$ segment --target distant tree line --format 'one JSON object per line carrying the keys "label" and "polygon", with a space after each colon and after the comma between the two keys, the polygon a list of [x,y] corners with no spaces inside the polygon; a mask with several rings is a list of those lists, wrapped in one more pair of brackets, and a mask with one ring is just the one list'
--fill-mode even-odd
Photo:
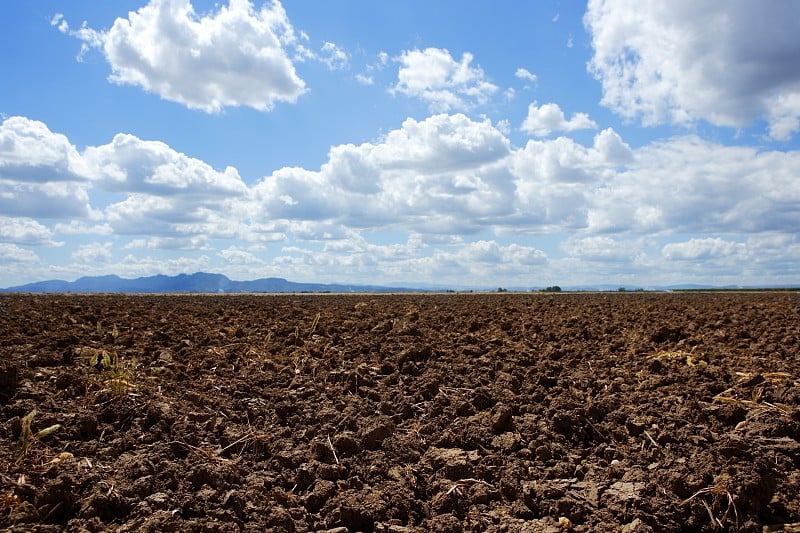
{"label": "distant tree line", "polygon": [[555,285],[553,286],[549,286],[540,290],[540,292],[547,292],[554,293],[561,292],[562,290],[560,286]]}

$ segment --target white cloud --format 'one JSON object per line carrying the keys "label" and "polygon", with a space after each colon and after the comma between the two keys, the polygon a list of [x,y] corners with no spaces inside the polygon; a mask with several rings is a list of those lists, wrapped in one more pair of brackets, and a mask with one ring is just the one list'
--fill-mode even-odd
{"label": "white cloud", "polygon": [[205,199],[240,195],[246,193],[246,187],[235,168],[229,167],[222,172],[217,171],[205,162],[175,151],[164,143],[156,141],[143,141],[132,135],[118,133],[110,144],[86,148],[84,155],[86,161],[91,167],[97,184],[111,191],[155,194],[165,196],[180,195],[185,198],[189,197]]}
{"label": "white cloud", "polygon": [[76,58],[78,62],[83,62],[85,54],[94,48],[101,48],[103,44],[103,34],[88,27],[86,20],[78,30],[71,30],[67,21],[61,13],[57,13],[51,20],[51,26],[57,27],[60,32],[77,38],[83,41],[81,47],[79,54]]}
{"label": "white cloud", "polygon": [[412,225],[415,231],[427,232],[434,226],[441,227],[449,218],[458,218],[461,227],[477,224],[479,219],[510,209],[512,179],[502,161],[510,152],[510,143],[489,121],[477,122],[460,115],[435,115],[423,121],[408,118],[400,129],[389,132],[380,143],[365,143],[359,146],[342,145],[331,148],[328,161],[318,172],[297,168],[279,169],[254,187],[257,206],[253,208],[255,218],[332,221],[355,227],[371,227],[404,222]]}
{"label": "white cloud", "polygon": [[95,263],[103,264],[110,263],[112,258],[112,253],[111,249],[112,243],[108,242],[102,243],[97,242],[89,244],[80,245],[77,250],[70,256],[75,260],[81,263],[86,263],[90,264]]}
{"label": "white cloud", "polygon": [[698,232],[737,233],[780,231],[800,226],[800,201],[794,183],[799,154],[794,152],[762,151],[745,147],[727,147],[690,137],[680,137],[633,150],[612,128],[596,133],[592,146],[585,146],[565,137],[548,140],[531,140],[522,148],[513,148],[500,130],[488,121],[476,122],[462,115],[435,115],[423,121],[407,119],[401,128],[389,132],[380,142],[334,146],[319,171],[284,167],[254,186],[254,202],[247,207],[251,223],[278,220],[332,224],[352,228],[402,227],[425,236],[469,235],[484,231],[506,234],[537,234],[581,231],[600,236],[609,234],[658,235]]}
{"label": "white cloud", "polygon": [[[213,235],[231,234],[225,215],[234,199],[246,195],[249,190],[233,167],[218,171],[202,161],[177,152],[162,142],[141,140],[132,135],[117,134],[110,144],[87,148],[80,154],[64,135],[52,133],[45,124],[22,117],[13,117],[4,121],[0,130],[0,210],[4,215],[23,219],[72,219],[67,223],[58,223],[55,228],[63,234],[87,233],[108,233],[112,230],[127,234],[145,231],[158,231],[171,236],[208,232]],[[92,187],[128,196],[104,208],[110,224],[98,224],[90,229],[77,219],[102,219],[103,212],[90,206],[90,191]],[[25,224],[30,238],[31,223],[16,222],[16,226],[6,225],[6,232],[16,232]]]}
{"label": "white cloud", "polygon": [[623,141],[621,137],[611,128],[607,128],[595,136],[594,141],[594,146],[601,156],[604,161],[615,164],[622,164],[631,162],[633,158],[633,153],[629,145]]}
{"label": "white cloud", "polygon": [[0,215],[0,242],[30,245],[35,245],[58,246],[64,244],[53,241],[53,235],[50,229],[49,229],[35,220],[28,218],[12,218]]}
{"label": "white cloud", "polygon": [[343,238],[325,241],[323,248],[323,253],[343,254],[349,256],[361,255],[360,263],[370,262],[374,264],[385,261],[397,261],[418,255],[424,246],[418,234],[412,234],[405,243],[379,245],[368,242],[359,232],[348,230]]}
{"label": "white cloud", "polygon": [[548,258],[546,254],[534,247],[516,244],[504,245],[492,240],[482,240],[470,242],[455,242],[448,246],[433,248],[428,246],[421,235],[411,233],[406,242],[383,244],[368,243],[359,233],[351,233],[347,238],[326,245],[322,250],[297,246],[285,248],[272,264],[275,269],[282,272],[294,271],[300,279],[322,279],[326,281],[341,281],[345,279],[366,279],[371,283],[385,283],[398,280],[417,282],[428,280],[444,284],[451,283],[469,283],[487,286],[494,284],[529,283],[533,276],[538,277],[547,270]]}
{"label": "white cloud", "polygon": [[[110,80],[117,83],[138,86],[165,99],[208,112],[217,112],[225,107],[246,106],[269,112],[277,102],[295,102],[306,90],[304,82],[297,74],[286,50],[298,44],[291,24],[282,5],[276,0],[256,10],[248,0],[235,0],[213,12],[198,16],[189,0],[151,0],[148,4],[124,18],[117,18],[109,31],[96,31],[85,26],[72,33],[62,18],[53,19],[61,30],[82,39],[85,47],[101,48],[112,70]],[[335,49],[322,50],[327,61],[336,66],[342,64],[341,50]]]}
{"label": "white cloud", "polygon": [[264,262],[251,253],[232,246],[219,252],[217,255],[223,258],[228,264],[235,265],[256,265],[263,264]]}
{"label": "white cloud", "polygon": [[653,144],[636,150],[633,161],[626,168],[603,181],[592,193],[588,227],[593,231],[618,231],[692,233],[746,233],[780,231],[800,227],[800,190],[796,185],[796,169],[800,163],[800,152],[760,151],[754,148],[742,146],[727,147],[688,136]]}
{"label": "white cloud", "polygon": [[506,138],[511,132],[511,122],[507,119],[500,119],[495,125],[496,129],[502,133]]}
{"label": "white cloud", "polygon": [[145,241],[148,248],[178,249],[207,249],[209,239],[226,239],[240,236],[241,224],[244,215],[236,210],[232,200],[223,198],[213,203],[205,203],[199,199],[152,196],[148,194],[131,194],[125,200],[109,205],[106,209],[106,220],[116,234],[129,235],[146,235],[153,236]]}
{"label": "white cloud", "polygon": [[141,234],[158,235],[147,242],[147,246],[168,249],[204,249],[207,245],[207,238],[219,238],[235,235],[237,231],[236,217],[231,221],[233,202],[249,192],[235,168],[231,167],[219,172],[203,161],[178,153],[163,142],[141,140],[132,135],[117,134],[111,143],[86,149],[84,156],[94,175],[96,185],[106,190],[126,194],[125,199],[106,206],[105,213],[108,224],[116,233],[132,235]]}
{"label": "white cloud", "polygon": [[693,238],[684,242],[670,243],[665,245],[662,250],[662,255],[667,259],[671,260],[694,261],[712,260],[716,259],[734,257],[743,257],[746,253],[747,248],[745,244],[725,240],[718,238]]}
{"label": "white cloud", "polygon": [[124,246],[125,249],[151,249],[187,251],[211,250],[208,237],[203,235],[180,235],[178,236],[169,236],[165,237],[159,236],[138,239],[134,239]]}
{"label": "white cloud", "polygon": [[[613,180],[616,175],[615,168],[633,161],[633,153],[630,148],[613,129],[608,128],[595,136],[593,146],[586,147],[566,137],[561,137],[551,140],[529,140],[524,148],[515,150],[510,165],[512,171],[516,178],[516,191],[519,198],[539,201],[547,196],[548,192],[560,191],[561,202],[565,200],[561,195],[566,193],[569,197],[578,194],[583,198],[587,197],[595,186],[605,180]],[[552,212],[561,210],[554,205],[547,208]]]}
{"label": "white cloud", "polygon": [[356,74],[356,79],[360,84],[365,85],[372,85],[374,84],[374,80],[372,76],[367,75],[359,73],[360,74]]}
{"label": "white cloud", "polygon": [[771,138],[779,140],[788,140],[795,132],[800,131],[800,88],[795,92],[786,94],[782,94],[774,98],[767,107],[767,111],[769,126],[768,132]]}
{"label": "white cloud", "polygon": [[319,60],[328,66],[329,69],[333,70],[346,68],[349,63],[349,56],[346,51],[334,43],[327,41],[325,41],[320,49]]}
{"label": "white cloud", "polygon": [[627,241],[617,240],[608,236],[602,235],[597,236],[581,237],[571,237],[564,242],[563,247],[571,257],[577,258],[582,261],[599,262],[630,262],[634,260],[638,252],[641,247],[641,243],[632,243]]}
{"label": "white cloud", "polygon": [[26,217],[48,219],[70,218],[74,217],[81,218],[93,216],[93,212],[89,204],[90,199],[85,185],[66,182],[32,183],[16,183],[0,179],[0,212],[10,216]]}
{"label": "white cloud", "polygon": [[781,233],[761,233],[747,236],[746,242],[747,249],[750,255],[750,264],[757,275],[762,276],[766,279],[785,279],[796,280],[800,258],[800,235]]}
{"label": "white cloud", "polygon": [[480,240],[462,245],[456,254],[459,259],[468,263],[484,263],[521,266],[522,265],[540,265],[547,263],[547,254],[535,248],[513,244],[505,246],[493,241]]}
{"label": "white cloud", "polygon": [[800,129],[800,71],[796,67],[796,57],[800,56],[800,3],[778,0],[755,1],[733,0],[722,5],[712,0],[680,0],[667,4],[654,0],[639,1],[634,8],[623,0],[590,0],[584,22],[592,37],[594,53],[588,67],[603,86],[603,104],[624,117],[639,118],[647,125],[668,122],[687,125],[702,119],[719,126],[744,127],[761,118],[769,121],[769,135],[776,139],[787,139]]}
{"label": "white cloud", "polygon": [[61,235],[108,235],[113,233],[113,229],[107,224],[99,224],[89,225],[83,222],[76,220],[72,220],[67,223],[60,222],[55,224],[54,229],[54,233]]}
{"label": "white cloud", "polygon": [[94,215],[89,203],[88,186],[89,170],[78,151],[64,135],[51,132],[44,123],[23,117],[11,117],[4,120],[0,128],[0,213],[11,216],[37,218],[87,217]]}
{"label": "white cloud", "polygon": [[501,132],[494,127],[490,120],[474,121],[462,114],[449,115],[441,114],[431,116],[420,122],[408,117],[400,129],[392,130],[380,144],[372,145],[373,156],[385,168],[409,170],[424,173],[438,173],[468,169],[502,159],[511,151],[510,143]]}
{"label": "white cloud", "polygon": [[590,119],[586,113],[575,113],[568,121],[559,106],[554,103],[548,103],[538,107],[535,101],[529,105],[528,114],[521,126],[521,130],[536,136],[543,137],[549,136],[552,132],[561,131],[574,131],[584,129],[595,129],[598,127],[596,123]]}
{"label": "white cloud", "polygon": [[426,101],[432,111],[468,110],[478,105],[485,104],[499,88],[489,81],[480,67],[471,67],[473,56],[469,53],[463,53],[460,62],[455,60],[447,49],[433,48],[405,51],[395,60],[401,64],[398,73],[398,82],[393,91]]}
{"label": "white cloud", "polygon": [[51,132],[44,123],[15,115],[4,120],[0,126],[0,180],[12,180],[17,182],[40,183],[70,181],[83,181],[87,180],[86,169],[77,150],[64,135]]}
{"label": "white cloud", "polygon": [[528,70],[521,67],[516,69],[515,76],[518,78],[529,81],[533,83],[537,83],[537,76]]}
{"label": "white cloud", "polygon": [[15,244],[0,242],[0,263],[7,264],[26,264],[39,262],[39,257],[34,252],[20,247]]}
{"label": "white cloud", "polygon": [[58,27],[59,31],[66,34],[69,30],[69,26],[62,13],[56,13],[53,17],[50,22],[51,26]]}

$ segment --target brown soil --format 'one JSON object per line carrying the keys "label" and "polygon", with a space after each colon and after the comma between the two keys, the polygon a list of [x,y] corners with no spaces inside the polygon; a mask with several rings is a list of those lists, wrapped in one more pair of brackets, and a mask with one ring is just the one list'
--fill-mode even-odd
{"label": "brown soil", "polygon": [[800,521],[800,327],[797,294],[630,294],[181,296],[2,296],[0,311],[0,526],[10,531],[440,531],[648,531],[783,530]]}

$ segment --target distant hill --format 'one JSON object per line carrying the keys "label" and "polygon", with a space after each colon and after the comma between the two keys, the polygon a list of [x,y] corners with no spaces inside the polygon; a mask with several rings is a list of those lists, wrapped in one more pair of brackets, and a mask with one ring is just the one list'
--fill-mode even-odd
{"label": "distant hill", "polygon": [[293,293],[312,292],[316,293],[331,292],[341,293],[360,292],[412,292],[416,289],[362,285],[307,283],[292,282],[282,278],[266,278],[249,281],[234,281],[221,274],[200,273],[182,274],[175,276],[158,275],[133,279],[127,279],[114,275],[83,277],[71,282],[60,280],[50,280],[1,289],[0,292],[55,293]]}

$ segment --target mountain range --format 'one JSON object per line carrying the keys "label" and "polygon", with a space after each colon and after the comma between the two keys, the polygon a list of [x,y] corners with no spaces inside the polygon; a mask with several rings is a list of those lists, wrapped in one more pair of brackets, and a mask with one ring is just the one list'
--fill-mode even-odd
{"label": "mountain range", "polygon": [[292,282],[282,278],[271,277],[249,281],[234,281],[221,274],[199,272],[192,274],[181,274],[174,276],[159,275],[129,279],[113,275],[83,277],[74,281],[52,280],[31,283],[0,290],[0,292],[51,293],[269,293],[332,292],[339,293],[362,292],[412,292],[416,289],[365,285],[307,283]]}

